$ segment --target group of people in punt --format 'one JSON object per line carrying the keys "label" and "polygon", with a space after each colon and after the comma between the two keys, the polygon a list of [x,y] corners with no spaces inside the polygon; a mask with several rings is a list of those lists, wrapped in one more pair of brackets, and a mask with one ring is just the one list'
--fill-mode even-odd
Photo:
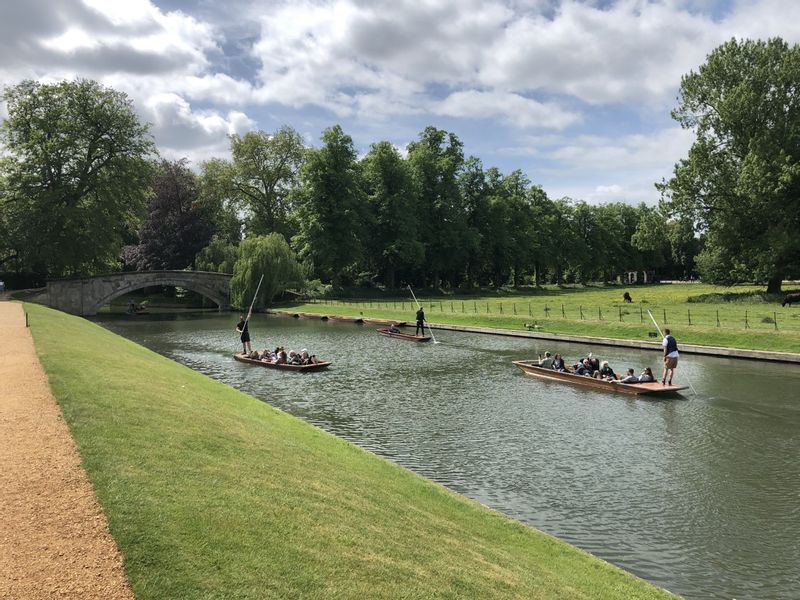
{"label": "group of people in punt", "polygon": [[618,381],[622,383],[642,383],[656,381],[650,367],[645,367],[637,377],[633,368],[629,368],[625,376],[621,377],[615,373],[608,361],[601,361],[590,352],[586,357],[579,360],[573,365],[566,365],[563,358],[558,352],[553,356],[547,351],[544,357],[539,357],[538,366],[564,372],[610,381]]}
{"label": "group of people in punt", "polygon": [[277,364],[302,365],[315,364],[320,362],[315,355],[310,355],[305,348],[298,352],[292,351],[287,353],[282,346],[277,346],[273,352],[265,347],[262,351],[252,350],[248,327],[248,322],[251,314],[248,314],[246,319],[244,314],[240,316],[240,320],[236,327],[236,331],[240,334],[240,339],[243,346],[242,354],[250,359]]}
{"label": "group of people in punt", "polygon": [[301,365],[316,364],[319,362],[316,355],[310,355],[305,348],[298,352],[292,351],[286,352],[282,346],[277,346],[274,351],[265,348],[260,351],[256,350],[252,351],[247,355],[250,359],[277,364]]}

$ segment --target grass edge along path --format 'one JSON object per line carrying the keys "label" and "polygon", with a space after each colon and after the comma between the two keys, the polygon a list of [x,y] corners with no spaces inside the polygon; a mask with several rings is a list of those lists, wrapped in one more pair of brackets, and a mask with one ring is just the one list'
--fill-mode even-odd
{"label": "grass edge along path", "polygon": [[125,570],[137,599],[152,598],[542,598],[666,598],[672,595],[587,553],[515,521],[285,413],[77,317],[28,304],[36,347],[124,559]]}

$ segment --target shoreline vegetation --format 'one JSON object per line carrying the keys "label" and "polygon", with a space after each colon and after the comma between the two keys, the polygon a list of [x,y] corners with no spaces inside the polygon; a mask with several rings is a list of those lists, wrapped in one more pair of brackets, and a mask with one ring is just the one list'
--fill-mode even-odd
{"label": "shoreline vegetation", "polygon": [[[721,287],[704,284],[654,284],[637,286],[603,286],[566,288],[550,286],[532,291],[521,291],[502,294],[466,296],[447,296],[418,293],[419,302],[424,306],[427,321],[437,324],[501,329],[638,341],[661,341],[647,311],[652,313],[661,328],[670,327],[680,344],[715,347],[800,353],[800,306],[782,307],[777,299],[763,297],[763,289],[756,286]],[[405,296],[375,296],[367,298],[317,299],[311,301],[275,303],[270,309],[287,312],[361,317],[413,323],[416,306],[409,294]],[[627,304],[622,298],[626,290],[634,300]]]}
{"label": "shoreline vegetation", "polygon": [[513,520],[287,414],[112,333],[84,319],[32,304],[26,304],[37,351],[124,560],[125,571],[137,598],[434,598],[669,598],[673,595],[566,543]]}

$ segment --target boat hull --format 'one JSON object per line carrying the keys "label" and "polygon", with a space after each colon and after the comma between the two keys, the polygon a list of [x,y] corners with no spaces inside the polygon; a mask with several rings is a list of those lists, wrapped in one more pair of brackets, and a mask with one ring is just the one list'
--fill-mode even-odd
{"label": "boat hull", "polygon": [[283,364],[277,364],[249,358],[239,353],[233,355],[234,359],[240,362],[257,365],[262,367],[280,370],[297,371],[312,371],[323,370],[332,364],[330,361],[326,362],[322,362],[305,365]]}
{"label": "boat hull", "polygon": [[606,381],[582,375],[557,371],[540,367],[531,361],[513,361],[514,365],[528,375],[547,380],[565,382],[590,388],[632,395],[668,395],[675,394],[687,388],[685,386],[663,385],[659,382],[628,384],[621,383],[617,381]]}
{"label": "boat hull", "polygon": [[428,336],[420,336],[412,335],[400,332],[401,333],[396,333],[392,332],[387,329],[377,329],[376,331],[380,334],[389,337],[415,342],[428,342],[431,338]]}

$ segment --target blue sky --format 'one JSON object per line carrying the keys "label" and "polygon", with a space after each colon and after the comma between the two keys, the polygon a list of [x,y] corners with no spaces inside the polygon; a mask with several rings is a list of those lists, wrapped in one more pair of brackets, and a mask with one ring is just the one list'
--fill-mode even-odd
{"label": "blue sky", "polygon": [[228,157],[228,134],[257,129],[272,131],[285,124],[295,127],[311,146],[317,144],[323,129],[339,122],[363,154],[376,141],[387,139],[402,150],[428,124],[456,133],[464,143],[464,151],[507,173],[518,168],[554,198],[566,196],[591,202],[655,202],[659,198],[652,184],[670,176],[674,163],[685,155],[694,137],[671,120],[681,75],[699,67],[713,48],[731,38],[764,38],[780,36],[792,44],[800,40],[800,2],[789,0],[595,0],[354,0],[271,2],[260,0],[30,0],[0,3],[0,85],[14,84],[27,77],[47,81],[78,77],[91,78],[130,94],[143,120],[152,123],[157,144],[166,158],[188,157],[195,167],[210,157]]}

